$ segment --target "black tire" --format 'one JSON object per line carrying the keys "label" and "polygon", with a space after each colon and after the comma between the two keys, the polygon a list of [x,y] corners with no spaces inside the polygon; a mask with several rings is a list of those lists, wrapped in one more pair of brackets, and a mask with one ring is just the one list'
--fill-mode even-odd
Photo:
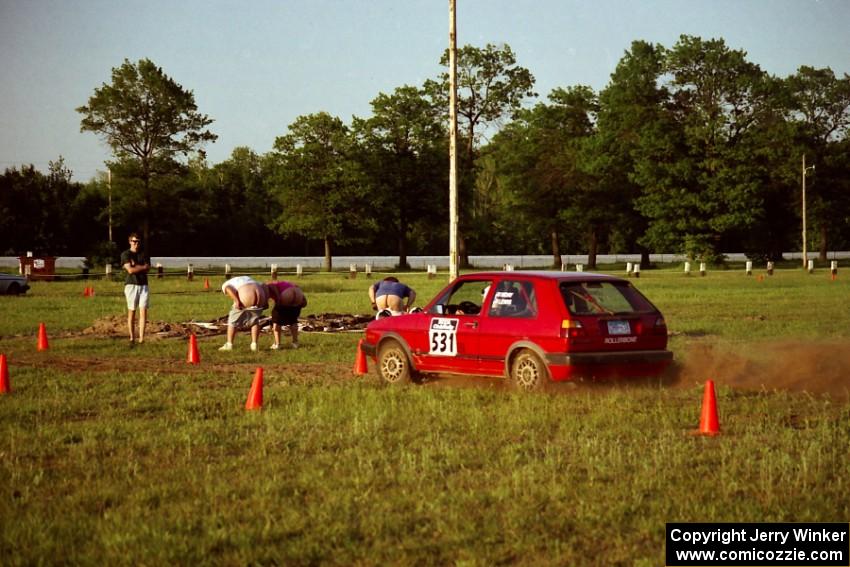
{"label": "black tire", "polygon": [[21,293],[21,289],[18,283],[16,282],[12,282],[7,289],[7,294],[10,295],[18,295]]}
{"label": "black tire", "polygon": [[523,349],[512,358],[510,369],[510,381],[513,388],[522,391],[541,391],[546,389],[550,382],[548,369],[539,356],[529,349]]}
{"label": "black tire", "polygon": [[395,341],[388,341],[380,346],[377,364],[377,372],[386,383],[396,385],[409,384],[415,382],[413,369],[405,351],[399,343]]}

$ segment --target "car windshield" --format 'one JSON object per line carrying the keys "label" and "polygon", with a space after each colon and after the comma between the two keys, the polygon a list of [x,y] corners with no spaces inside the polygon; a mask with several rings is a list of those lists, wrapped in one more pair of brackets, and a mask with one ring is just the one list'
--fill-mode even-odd
{"label": "car windshield", "polygon": [[560,286],[561,295],[570,313],[577,315],[625,315],[639,313],[656,312],[655,307],[628,282],[562,282]]}

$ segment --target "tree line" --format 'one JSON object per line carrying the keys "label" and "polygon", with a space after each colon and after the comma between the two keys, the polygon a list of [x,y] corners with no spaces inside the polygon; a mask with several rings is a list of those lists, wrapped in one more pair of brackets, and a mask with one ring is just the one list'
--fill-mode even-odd
{"label": "tree line", "polygon": [[[801,183],[806,175],[808,240],[824,261],[828,249],[847,249],[850,244],[850,76],[836,77],[831,69],[804,66],[788,78],[773,77],[722,40],[682,36],[673,47],[633,41],[600,93],[583,84],[555,88],[542,100],[534,90],[535,78],[507,45],[465,46],[458,51],[459,189],[461,262],[470,254],[550,254],[557,267],[562,254],[588,254],[591,268],[598,253],[641,253],[647,263],[650,252],[679,252],[714,263],[723,251],[743,251],[754,259],[777,259],[783,250],[801,249]],[[345,121],[324,111],[298,117],[263,155],[241,146],[224,162],[209,165],[202,147],[216,139],[210,118],[198,111],[192,95],[149,60],[125,61],[81,108],[81,129],[99,135],[114,153],[108,171],[85,183],[75,182],[61,157],[44,174],[29,166],[7,169],[0,179],[0,253],[15,254],[34,249],[43,253],[85,255],[94,264],[114,258],[130,230],[142,231],[153,255],[324,255],[327,270],[335,254],[398,255],[400,267],[406,267],[408,254],[448,254],[448,74],[379,94],[371,102],[371,115]],[[112,242],[107,235],[108,218],[112,218]]]}

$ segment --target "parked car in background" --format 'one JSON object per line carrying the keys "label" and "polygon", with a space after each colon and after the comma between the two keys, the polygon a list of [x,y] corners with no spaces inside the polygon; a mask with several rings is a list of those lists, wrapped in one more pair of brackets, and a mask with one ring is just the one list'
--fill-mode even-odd
{"label": "parked car in background", "polygon": [[13,274],[0,273],[0,294],[10,294],[15,295],[25,293],[30,287],[26,278],[22,276]]}
{"label": "parked car in background", "polygon": [[547,384],[582,378],[613,376],[653,376],[662,373],[672,360],[672,353],[667,350],[667,325],[661,312],[627,280],[612,276],[580,272],[507,271],[465,274],[447,286],[420,312],[378,319],[367,326],[363,349],[376,362],[379,375],[389,383],[415,382],[428,373],[504,376],[518,389],[533,390],[545,388]]}

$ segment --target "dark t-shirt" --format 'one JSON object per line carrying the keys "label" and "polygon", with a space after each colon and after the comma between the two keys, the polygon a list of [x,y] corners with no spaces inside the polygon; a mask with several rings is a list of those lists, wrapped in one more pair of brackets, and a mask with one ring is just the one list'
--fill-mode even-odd
{"label": "dark t-shirt", "polygon": [[[135,252],[135,253],[128,249],[121,254],[120,262],[123,270],[124,265],[130,262],[134,265],[149,264],[148,256],[143,252]],[[127,273],[125,279],[125,284],[138,285],[148,285],[148,281],[147,272],[141,272],[133,274]]]}

